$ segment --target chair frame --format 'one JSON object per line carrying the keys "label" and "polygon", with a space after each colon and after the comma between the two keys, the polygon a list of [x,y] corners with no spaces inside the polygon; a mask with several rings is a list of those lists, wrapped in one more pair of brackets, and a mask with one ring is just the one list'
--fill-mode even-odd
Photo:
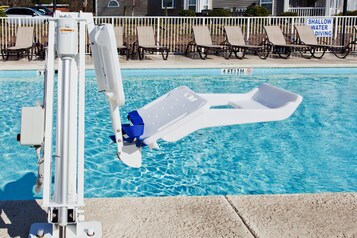
{"label": "chair frame", "polygon": [[[27,57],[29,61],[32,60],[33,57],[34,47],[35,46],[34,41],[33,27],[20,27],[22,26],[18,27],[16,37],[16,41],[14,46],[11,46],[1,50],[2,56],[3,61],[7,61],[9,59],[10,55],[15,55],[17,56],[17,60],[19,60],[20,56],[24,54],[28,56]],[[18,38],[20,34],[20,30],[24,29],[25,31],[26,29],[24,28],[28,28],[27,30],[30,31],[32,30],[32,42],[31,46],[25,47],[20,47],[18,46],[19,42],[18,43],[19,39]]]}
{"label": "chair frame", "polygon": [[[151,27],[137,27],[137,37],[138,39],[133,44],[132,54],[136,53],[135,52],[135,50],[136,48],[139,56],[139,59],[142,60],[144,59],[144,53],[145,51],[151,53],[151,54],[155,52],[160,52],[162,56],[163,60],[167,60],[169,52],[169,50],[167,47],[163,46],[160,45],[160,42],[155,40],[155,38],[154,29]],[[155,42],[155,46],[150,46],[140,45],[139,41],[140,33],[138,33],[142,30],[149,30],[149,29],[153,32],[149,32],[154,36],[154,39],[150,39],[153,40]]]}
{"label": "chair frame", "polygon": [[126,60],[129,60],[130,56],[130,54],[131,50],[129,45],[124,41],[123,40],[124,35],[123,32],[123,27],[119,26],[115,26],[114,29],[116,41],[117,50],[118,54],[125,54],[126,58]]}
{"label": "chair frame", "polygon": [[350,51],[352,50],[352,45],[357,45],[357,25],[355,26],[354,27],[354,34],[352,38],[352,41],[348,44],[346,45],[348,46]]}
{"label": "chair frame", "polygon": [[[208,26],[194,26],[192,27],[193,35],[193,40],[190,42],[188,44],[185,51],[185,56],[188,56],[189,50],[192,46],[195,50],[195,52],[198,52],[201,59],[203,60],[207,59],[208,53],[213,50],[216,54],[221,53],[222,53],[223,57],[228,60],[232,54],[232,50],[230,46],[226,44],[219,44],[221,45],[216,44],[212,41],[210,32],[209,31]],[[211,44],[200,44],[196,42],[195,32],[195,30],[197,34],[198,29],[199,31],[198,27],[206,27],[208,31],[208,34],[207,39],[209,39],[210,43]]]}
{"label": "chair frame", "polygon": [[[311,50],[310,52],[311,47],[307,45],[295,44],[288,44],[287,42],[287,38],[284,34],[279,26],[265,26],[263,27],[266,33],[266,36],[261,45],[265,45],[267,48],[269,44],[271,49],[269,53],[273,53],[278,54],[280,58],[287,59],[291,54],[294,49],[298,51],[301,54],[306,53],[308,50],[310,54],[311,54]],[[269,38],[269,28],[273,29],[275,28],[279,29],[279,32],[284,39],[285,43],[274,44],[270,39],[272,35],[276,36],[278,35],[271,33]],[[312,58],[312,55],[310,55],[308,58]],[[279,33],[278,32],[274,32],[277,33]]]}
{"label": "chair frame", "polygon": [[357,45],[357,25],[355,26],[354,27],[355,31],[354,38],[349,44],[350,45],[354,45],[352,44]]}
{"label": "chair frame", "polygon": [[[297,39],[297,43],[310,47],[310,52],[313,58],[321,59],[324,55],[327,50],[329,50],[338,58],[342,59],[346,58],[350,51],[350,45],[352,42],[344,46],[332,46],[325,44],[318,44],[317,40],[314,34],[312,28],[306,25],[294,25],[294,27],[297,33],[298,38]],[[304,41],[302,32],[309,35],[307,37],[313,37],[315,38],[311,39],[313,42]],[[316,50],[320,48],[321,50],[322,48],[322,53],[318,54],[319,51]]]}
{"label": "chair frame", "polygon": [[[261,59],[265,59],[268,57],[270,50],[270,45],[262,46],[264,45],[252,45],[246,42],[244,39],[241,27],[239,26],[225,26],[223,30],[224,30],[225,36],[225,40],[220,44],[224,44],[227,45],[231,48],[231,52],[229,56],[229,58],[233,52],[237,58],[242,60],[245,56],[247,51],[250,50],[256,53]],[[229,35],[230,35],[235,33],[236,39],[241,42],[236,42],[230,41],[230,39]],[[234,29],[234,33],[233,32]]]}
{"label": "chair frame", "polygon": [[46,56],[46,52],[48,47],[48,36],[46,35],[44,35],[38,39],[35,38],[34,49],[35,55],[37,55],[40,60],[45,60]]}

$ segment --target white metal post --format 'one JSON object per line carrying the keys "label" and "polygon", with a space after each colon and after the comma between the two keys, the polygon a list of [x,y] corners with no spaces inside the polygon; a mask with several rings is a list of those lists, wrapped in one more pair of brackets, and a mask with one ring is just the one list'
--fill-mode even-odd
{"label": "white metal post", "polygon": [[283,12],[287,12],[289,9],[289,0],[284,0],[283,11]]}
{"label": "white metal post", "polygon": [[61,238],[66,236],[66,227],[68,224],[68,214],[70,194],[73,193],[73,185],[76,189],[76,170],[73,171],[72,167],[77,163],[77,153],[76,149],[77,137],[77,76],[73,63],[74,63],[74,58],[78,53],[78,37],[77,20],[68,18],[64,18],[57,21],[57,54],[63,60],[62,78],[58,80],[62,80],[62,98],[61,102],[62,106],[62,114],[59,120],[61,127],[60,143],[61,143],[59,159],[60,161],[59,166],[60,176],[56,179],[59,179],[59,191],[57,203],[59,204],[58,213],[59,235]]}
{"label": "white metal post", "polygon": [[68,158],[69,156],[68,173],[69,178],[68,185],[68,202],[72,204],[77,202],[77,157],[78,159],[77,150],[77,145],[78,141],[77,138],[84,135],[78,135],[77,131],[78,127],[78,72],[77,65],[75,59],[72,59],[70,63],[71,63],[69,88],[70,90],[69,96],[70,94],[69,115],[69,136],[68,141],[69,147],[69,151]]}
{"label": "white metal post", "polygon": [[331,16],[331,10],[330,9],[331,5],[331,1],[330,0],[326,0],[325,3],[325,16]]}
{"label": "white metal post", "polygon": [[[80,207],[84,205],[83,197],[84,199],[84,133],[85,125],[84,121],[85,115],[85,70],[79,70],[78,101],[78,160],[78,172],[77,176],[78,180],[78,187],[77,202]],[[79,46],[79,62],[78,64],[80,69],[85,69],[85,38],[86,40],[85,33],[85,21],[80,21],[80,26],[79,31],[80,29]]]}
{"label": "white metal post", "polygon": [[[45,75],[46,84],[45,101],[44,105],[45,111],[45,127],[44,150],[44,170],[43,193],[43,205],[48,206],[50,202],[51,196],[51,181],[52,183],[51,174],[52,146],[52,138],[53,118],[54,82],[54,38],[49,36],[48,43],[48,50],[46,66]],[[49,25],[49,34],[54,36],[55,32],[55,22],[50,20]]]}
{"label": "white metal post", "polygon": [[69,152],[69,118],[69,106],[70,76],[69,72],[71,63],[70,59],[63,59],[63,75],[62,82],[63,86],[62,109],[62,115],[60,119],[61,129],[61,137],[60,139],[61,143],[60,154],[58,159],[60,160],[59,167],[60,172],[61,176],[59,178],[59,190],[58,201],[56,201],[59,205],[63,205],[59,209],[58,220],[60,227],[64,227],[64,232],[67,224],[68,210],[67,206],[68,202],[68,174]]}
{"label": "white metal post", "polygon": [[250,35],[250,19],[249,17],[247,21],[246,36],[246,41],[249,41]]}
{"label": "white metal post", "polygon": [[[57,86],[57,116],[56,133],[56,137],[55,166],[55,178],[59,178],[60,174],[60,169],[56,169],[60,167],[60,160],[61,136],[61,132],[62,134],[60,120],[62,113],[62,97],[63,85],[62,80],[60,80],[63,76],[63,72],[62,67],[63,69],[63,61],[59,57],[58,61],[58,65]],[[56,201],[60,198],[56,197],[59,195],[59,181],[55,180],[54,183],[54,201]]]}
{"label": "white metal post", "polygon": [[156,45],[160,44],[157,42],[160,42],[160,28],[161,18],[158,18],[157,20],[156,35],[156,43],[157,41]]}

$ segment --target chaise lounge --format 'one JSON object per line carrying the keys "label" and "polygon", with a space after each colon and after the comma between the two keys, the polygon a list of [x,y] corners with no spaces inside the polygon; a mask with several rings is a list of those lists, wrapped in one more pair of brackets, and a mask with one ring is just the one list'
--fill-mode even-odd
{"label": "chaise lounge", "polygon": [[17,56],[17,60],[19,60],[20,56],[24,54],[24,52],[26,56],[27,54],[28,60],[32,60],[33,54],[34,45],[33,41],[34,33],[34,27],[23,27],[19,26],[17,30],[16,39],[15,45],[2,50],[2,57],[4,61],[7,61],[10,55],[15,55]]}
{"label": "chaise lounge", "polygon": [[310,51],[313,57],[318,59],[322,58],[326,51],[326,50],[330,50],[335,56],[342,59],[346,57],[349,53],[350,49],[349,45],[341,46],[333,46],[325,44],[319,44],[317,39],[311,27],[306,25],[297,25],[293,26],[295,27],[298,37],[297,42],[300,44],[310,47]]}
{"label": "chaise lounge", "polygon": [[306,45],[300,45],[288,43],[287,42],[283,33],[280,27],[278,26],[264,26],[264,29],[266,33],[266,39],[265,39],[263,44],[266,45],[270,45],[271,49],[271,51],[269,52],[275,53],[279,55],[279,57],[286,59],[291,55],[292,51],[298,51],[301,53],[309,51],[311,47]]}
{"label": "chaise lounge", "polygon": [[194,26],[192,27],[193,33],[193,38],[194,38],[187,46],[185,52],[185,56],[187,56],[189,52],[188,52],[190,48],[194,47],[194,50],[198,52],[201,59],[205,60],[207,58],[209,51],[213,51],[217,54],[218,53],[222,53],[222,54],[225,59],[229,59],[232,53],[231,50],[230,46],[222,44],[221,45],[215,44],[213,43],[209,30],[207,26]]}
{"label": "chaise lounge", "polygon": [[116,26],[118,27],[114,27],[114,31],[116,40],[117,49],[118,53],[124,53],[126,56],[126,60],[129,60],[130,50],[130,49],[127,44],[127,43],[123,41],[124,34],[123,33],[123,27]]}
{"label": "chaise lounge", "polygon": [[141,27],[137,27],[137,37],[138,41],[134,43],[133,51],[136,45],[138,49],[139,59],[142,60],[144,59],[144,52],[146,51],[151,53],[156,52],[160,52],[162,56],[163,60],[167,60],[168,56],[169,50],[167,47],[161,46],[160,45],[155,39],[154,31],[152,27],[143,26]]}
{"label": "chaise lounge", "polygon": [[246,54],[247,50],[253,51],[262,59],[266,59],[269,53],[270,49],[270,45],[267,45],[267,47],[254,45],[246,44],[242,31],[241,27],[239,26],[225,26],[224,29],[226,39],[222,44],[226,44],[231,47],[231,53],[233,52],[238,59],[243,59]]}

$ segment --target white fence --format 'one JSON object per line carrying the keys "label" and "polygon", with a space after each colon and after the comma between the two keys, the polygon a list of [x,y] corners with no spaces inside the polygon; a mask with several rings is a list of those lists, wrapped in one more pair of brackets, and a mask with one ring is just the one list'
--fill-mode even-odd
{"label": "white fence", "polygon": [[[213,41],[220,44],[224,39],[223,26],[232,26],[237,25],[241,26],[244,35],[251,44],[259,44],[265,37],[263,26],[268,25],[279,25],[292,42],[296,39],[296,33],[293,26],[300,24],[305,24],[309,18],[318,19],[324,19],[327,17],[315,17],[308,16],[304,17],[95,17],[96,24],[106,23],[110,23],[116,26],[122,26],[124,29],[124,41],[131,45],[136,41],[136,26],[152,26],[155,30],[158,42],[163,45],[169,48],[171,53],[178,54],[182,54],[185,50],[187,45],[192,39],[192,26],[197,25],[206,25],[209,27]],[[46,19],[38,18],[29,18],[25,19],[13,18],[0,18],[0,42],[2,49],[13,43],[16,37],[16,30],[18,25],[33,25],[35,29],[35,42],[40,45],[46,44],[48,31],[48,23]],[[343,16],[328,17],[333,19],[333,31],[331,37],[322,37],[318,39],[326,44],[337,45],[343,45],[349,42],[357,36],[353,26],[357,26],[357,17]],[[88,43],[85,53],[90,53],[90,48]]]}

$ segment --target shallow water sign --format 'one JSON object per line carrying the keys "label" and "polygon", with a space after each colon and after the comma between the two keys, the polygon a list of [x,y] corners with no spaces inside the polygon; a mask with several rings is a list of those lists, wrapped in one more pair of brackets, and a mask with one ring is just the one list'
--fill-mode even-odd
{"label": "shallow water sign", "polygon": [[314,18],[308,18],[307,21],[307,25],[309,25],[313,30],[316,37],[332,37],[332,36],[333,30],[332,32],[333,26],[333,19],[331,18],[318,18],[320,19]]}

